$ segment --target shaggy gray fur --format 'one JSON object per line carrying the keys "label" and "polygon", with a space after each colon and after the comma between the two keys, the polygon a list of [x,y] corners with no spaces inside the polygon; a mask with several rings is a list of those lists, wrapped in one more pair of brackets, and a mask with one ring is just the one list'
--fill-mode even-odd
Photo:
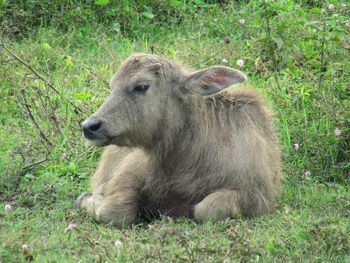
{"label": "shaggy gray fur", "polygon": [[[101,223],[110,223],[120,227],[132,224],[143,211],[153,215],[165,214],[175,217],[193,217],[196,221],[217,220],[234,217],[240,214],[250,217],[269,212],[273,209],[280,190],[281,172],[280,149],[271,114],[266,108],[263,100],[256,91],[246,88],[228,88],[234,84],[244,82],[246,78],[241,72],[227,67],[212,67],[191,73],[178,64],[157,56],[145,54],[137,54],[128,59],[111,80],[111,94],[100,108],[90,119],[101,122],[101,126],[95,133],[92,143],[101,146],[106,146],[98,168],[92,181],[92,193],[82,195],[77,201],[77,206],[86,210]],[[149,85],[148,91],[134,90],[137,85]]]}

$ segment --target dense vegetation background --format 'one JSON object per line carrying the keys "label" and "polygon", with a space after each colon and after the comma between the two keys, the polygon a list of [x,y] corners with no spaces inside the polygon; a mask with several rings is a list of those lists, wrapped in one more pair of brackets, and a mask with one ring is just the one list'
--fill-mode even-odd
{"label": "dense vegetation background", "polygon": [[[193,261],[265,261],[350,262],[350,71],[350,1],[322,1],[304,0],[252,1],[157,0],[119,1],[115,0],[79,1],[0,0],[0,197],[0,203],[4,209],[0,213],[0,262],[33,260],[38,262],[55,261]],[[174,222],[166,218],[148,225],[141,224],[122,231],[96,224],[84,214],[70,210],[75,198],[88,188],[88,183],[101,150],[88,147],[81,137],[80,123],[100,105],[108,93],[108,81],[120,63],[134,52],[150,52],[183,62],[196,69],[219,64],[239,68],[249,76],[248,85],[260,90],[275,111],[283,150],[285,180],[283,194],[276,213],[255,219],[236,219],[221,223],[200,225],[185,220]]]}

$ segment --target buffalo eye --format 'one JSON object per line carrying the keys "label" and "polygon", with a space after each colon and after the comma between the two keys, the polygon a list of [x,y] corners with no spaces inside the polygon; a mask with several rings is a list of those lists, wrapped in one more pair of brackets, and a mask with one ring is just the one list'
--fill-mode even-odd
{"label": "buffalo eye", "polygon": [[133,90],[133,91],[138,92],[144,92],[148,90],[149,86],[148,84],[138,84],[140,85],[136,85]]}

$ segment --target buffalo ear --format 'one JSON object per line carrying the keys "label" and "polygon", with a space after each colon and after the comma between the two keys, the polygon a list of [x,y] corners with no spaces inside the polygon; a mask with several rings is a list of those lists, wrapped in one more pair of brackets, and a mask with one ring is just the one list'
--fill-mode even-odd
{"label": "buffalo ear", "polygon": [[185,93],[195,94],[193,95],[207,96],[212,95],[221,91],[235,84],[244,82],[247,78],[242,72],[226,67],[215,66],[203,70],[197,71],[189,75],[185,80],[183,88]]}

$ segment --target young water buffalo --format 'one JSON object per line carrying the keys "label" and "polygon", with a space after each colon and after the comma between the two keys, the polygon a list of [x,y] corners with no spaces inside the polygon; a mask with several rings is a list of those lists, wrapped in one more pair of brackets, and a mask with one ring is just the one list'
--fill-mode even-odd
{"label": "young water buffalo", "polygon": [[100,163],[92,182],[92,193],[84,193],[76,200],[76,207],[87,210],[98,222],[122,227],[132,224],[141,214],[155,215],[164,214],[174,217],[191,217],[200,222],[208,220],[215,221],[234,217],[240,214],[244,216],[257,216],[272,210],[280,188],[281,173],[280,150],[278,141],[270,112],[266,108],[263,101],[255,91],[250,89],[224,90],[232,85],[243,82],[247,79],[241,72],[227,67],[216,66],[190,73],[175,63],[155,55],[139,54],[129,58],[111,80],[111,94],[95,114],[83,122],[84,136],[96,145],[105,147]]}

